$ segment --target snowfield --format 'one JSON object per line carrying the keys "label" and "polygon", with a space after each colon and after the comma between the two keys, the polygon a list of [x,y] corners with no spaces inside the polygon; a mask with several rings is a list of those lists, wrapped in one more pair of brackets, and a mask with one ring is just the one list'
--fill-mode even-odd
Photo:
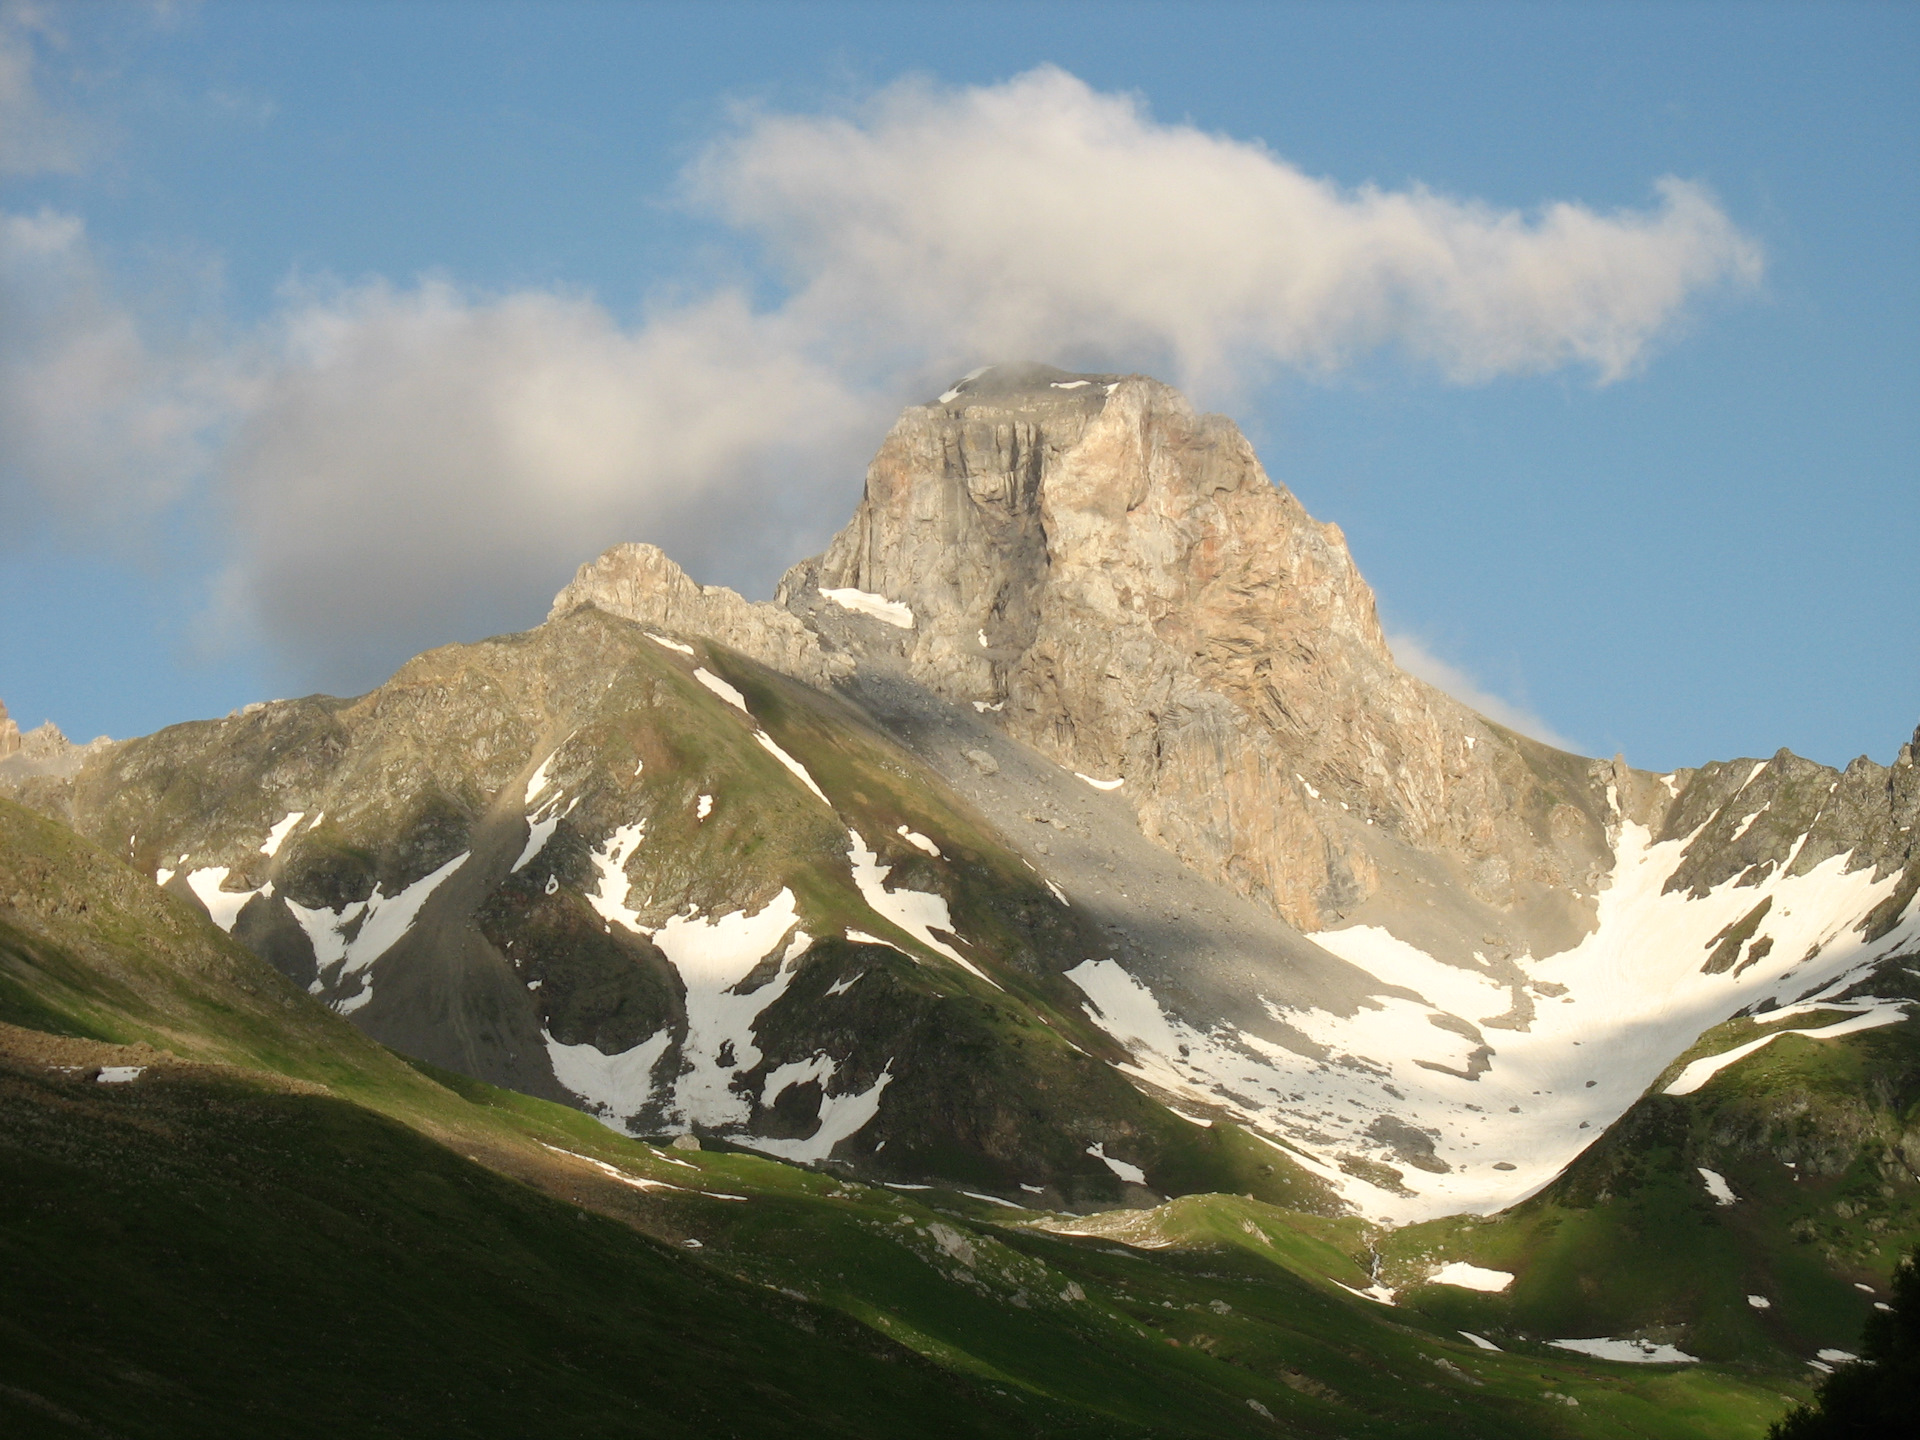
{"label": "snowfield", "polygon": [[[1713,1025],[1771,1005],[1762,1022],[1836,1010],[1856,1012],[1834,1023],[1791,1030],[1819,1039],[1898,1022],[1908,1013],[1898,1001],[1822,1004],[1920,935],[1920,906],[1911,906],[1891,933],[1868,945],[1856,927],[1899,883],[1833,857],[1801,877],[1773,873],[1755,887],[1727,882],[1700,899],[1662,891],[1693,837],[1655,844],[1644,826],[1621,821],[1611,882],[1599,896],[1598,925],[1579,945],[1556,955],[1518,960],[1529,981],[1521,994],[1479,968],[1445,963],[1375,926],[1320,932],[1310,938],[1374,976],[1381,988],[1351,1015],[1268,1005],[1269,1013],[1328,1050],[1320,1060],[1227,1025],[1203,1029],[1184,1020],[1114,959],[1088,959],[1067,974],[1085,994],[1088,1015],[1131,1052],[1127,1073],[1161,1095],[1211,1106],[1293,1147],[1369,1219],[1401,1225],[1453,1213],[1491,1213],[1527,1197],[1551,1180]],[[1768,898],[1772,903],[1760,932],[1774,941],[1769,951],[1735,971],[1707,975],[1701,967],[1723,931]],[[1682,1069],[1667,1093],[1686,1094],[1785,1031],[1778,1031]],[[1405,1195],[1383,1189],[1338,1168],[1342,1155],[1384,1162],[1402,1172]],[[1525,1005],[1533,1011],[1520,1030],[1487,1025]]]}

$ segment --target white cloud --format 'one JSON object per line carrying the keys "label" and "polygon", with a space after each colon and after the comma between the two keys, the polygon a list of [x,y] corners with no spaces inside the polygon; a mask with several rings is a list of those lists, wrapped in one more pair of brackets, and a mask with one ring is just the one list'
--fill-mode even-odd
{"label": "white cloud", "polygon": [[[1608,214],[1560,204],[1526,216],[1421,191],[1348,190],[1305,175],[1260,146],[1153,121],[1139,103],[1046,68],[993,87],[894,86],[853,116],[754,115],[689,171],[690,195],[761,241],[791,289],[769,310],[728,289],[622,324],[589,298],[542,291],[475,297],[442,280],[290,294],[273,320],[222,349],[165,342],[113,293],[72,215],[0,216],[0,501],[103,529],[152,516],[207,474],[230,556],[221,587],[229,626],[258,629],[306,678],[340,689],[369,683],[415,648],[532,620],[574,565],[623,538],[658,542],[702,579],[756,591],[845,520],[890,408],[932,376],[1003,358],[1094,360],[1210,386],[1277,365],[1324,371],[1376,350],[1401,354],[1459,381],[1580,364],[1607,381],[1633,370],[1702,288],[1757,275],[1758,252],[1697,187],[1664,180],[1652,209]],[[33,12],[15,4],[0,27],[0,115],[43,112],[31,82]],[[48,140],[32,164],[53,165],[61,152]],[[1497,698],[1467,699],[1505,720]]]}
{"label": "white cloud", "polygon": [[38,77],[40,47],[58,44],[60,36],[48,19],[44,7],[21,0],[5,0],[0,5],[0,174],[69,173],[80,169],[86,150],[86,130],[76,117],[56,109],[42,92]]}
{"label": "white cloud", "polygon": [[279,645],[320,675],[362,678],[418,648],[484,629],[530,624],[576,565],[621,538],[653,539],[707,581],[754,582],[826,535],[821,516],[851,510],[861,470],[855,457],[884,421],[806,353],[782,316],[757,315],[730,292],[624,330],[588,299],[533,292],[475,300],[438,281],[403,291],[377,284],[295,303],[280,321],[222,479],[238,554],[225,593]]}
{"label": "white cloud", "polygon": [[1404,633],[1389,633],[1387,639],[1394,658],[1402,669],[1441,690],[1491,720],[1561,750],[1579,754],[1584,752],[1575,742],[1561,735],[1533,711],[1488,691],[1464,671],[1432,653],[1423,643]]}
{"label": "white cloud", "polygon": [[1166,356],[1184,381],[1209,383],[1246,364],[1332,369],[1375,349],[1393,349],[1462,382],[1583,364],[1607,382],[1632,371],[1696,292],[1720,282],[1758,279],[1760,254],[1698,186],[1663,178],[1651,209],[1605,213],[1562,202],[1529,216],[1418,189],[1345,188],[1305,174],[1259,145],[1153,121],[1134,97],[1101,94],[1059,69],[1041,68],[1001,85],[964,89],[898,84],[854,116],[758,115],[708,153],[691,174],[694,198],[759,236],[796,284],[794,311],[862,346],[888,352],[897,333],[943,358],[1053,358],[1091,347],[1117,357]]}
{"label": "white cloud", "polygon": [[51,519],[80,533],[118,538],[177,498],[205,465],[204,433],[224,413],[223,360],[185,346],[157,347],[144,332],[135,315],[109,288],[78,217],[45,209],[34,215],[0,214],[0,445],[0,502],[16,522],[15,539],[30,518]]}

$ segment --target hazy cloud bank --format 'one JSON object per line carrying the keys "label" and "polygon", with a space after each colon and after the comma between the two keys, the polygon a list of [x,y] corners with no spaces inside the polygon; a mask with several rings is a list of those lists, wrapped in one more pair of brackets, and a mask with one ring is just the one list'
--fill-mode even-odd
{"label": "hazy cloud bank", "polygon": [[[1139,103],[1046,68],[993,87],[895,86],[846,115],[747,114],[688,171],[688,201],[759,241],[787,296],[759,311],[732,289],[623,323],[585,295],[471,295],[445,279],[291,293],[272,320],[215,356],[151,344],[132,310],[115,303],[74,216],[0,217],[0,501],[99,528],[156,514],[203,476],[232,558],[220,590],[228,623],[256,629],[314,683],[352,689],[415,649],[483,629],[525,624],[572,566],[619,539],[655,540],[701,577],[757,589],[844,520],[890,412],[932,379],[991,359],[1032,358],[1156,371],[1207,391],[1278,366],[1323,373],[1383,351],[1462,383],[1576,365],[1606,383],[1639,367],[1702,289],[1756,278],[1759,252],[1697,186],[1662,179],[1649,209],[1604,214],[1566,203],[1525,215],[1426,192],[1344,188],[1304,174],[1260,146],[1153,120]],[[0,51],[0,108],[19,90]],[[1491,696],[1461,696],[1508,724]]]}

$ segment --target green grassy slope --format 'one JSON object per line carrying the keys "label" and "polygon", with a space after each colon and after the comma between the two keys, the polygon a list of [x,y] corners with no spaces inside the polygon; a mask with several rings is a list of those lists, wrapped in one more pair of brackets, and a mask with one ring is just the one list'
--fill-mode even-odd
{"label": "green grassy slope", "polygon": [[[953,1191],[891,1188],[733,1152],[662,1153],[569,1109],[398,1059],[313,1002],[169,895],[53,822],[0,803],[0,1194],[0,1412],[11,1434],[783,1435],[1314,1436],[1757,1436],[1800,1387],[1751,1362],[1670,1369],[1604,1365],[1508,1336],[1500,1354],[1474,1347],[1451,1317],[1356,1299],[1372,1237],[1353,1220],[1325,1219],[1236,1195],[1195,1195],[1152,1210],[1083,1217],[1014,1210]],[[146,1067],[125,1085],[94,1079],[108,1063]],[[1220,1126],[1213,1146],[1251,1145]]]}
{"label": "green grassy slope", "polygon": [[[1543,1193],[1491,1220],[1457,1218],[1399,1231],[1388,1241],[1390,1278],[1413,1284],[1439,1259],[1465,1259],[1517,1275],[1510,1294],[1488,1296],[1447,1286],[1425,1286],[1407,1298],[1423,1312],[1498,1337],[1646,1336],[1708,1359],[1753,1370],[1790,1372],[1824,1349],[1854,1350],[1876,1299],[1884,1301],[1894,1266],[1920,1235],[1920,1023],[1909,1021],[1828,1041],[1785,1036],[1721,1072],[1693,1095],[1666,1096],[1656,1087]],[[1712,1030],[1673,1067],[1749,1040],[1767,1027],[1743,1018]],[[1876,994],[1920,994],[1920,982],[1894,966],[1871,983]],[[1722,1176],[1736,1199],[1723,1205],[1709,1192],[1702,1168]]]}

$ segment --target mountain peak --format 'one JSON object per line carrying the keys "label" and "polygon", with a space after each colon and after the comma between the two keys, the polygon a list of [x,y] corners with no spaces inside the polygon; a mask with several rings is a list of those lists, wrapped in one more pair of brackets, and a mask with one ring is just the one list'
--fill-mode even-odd
{"label": "mountain peak", "polygon": [[[1041,365],[988,366],[901,415],[871,464],[857,513],[822,556],[788,572],[775,599],[865,670],[899,672],[945,699],[972,708],[1073,771],[1122,784],[1144,830],[1204,874],[1229,884],[1309,931],[1350,918],[1390,885],[1396,841],[1449,853],[1474,875],[1487,911],[1456,917],[1459,936],[1512,928],[1494,912],[1532,882],[1591,893],[1607,857],[1602,783],[1569,756],[1561,819],[1519,818],[1498,796],[1538,789],[1519,741],[1394,665],[1372,599],[1337,527],[1314,520],[1286,488],[1270,480],[1244,435],[1227,417],[1197,413],[1179,390],[1144,375],[1078,375]],[[1517,946],[1572,939],[1584,923],[1571,911],[1529,921],[1545,929],[1503,937]]]}

